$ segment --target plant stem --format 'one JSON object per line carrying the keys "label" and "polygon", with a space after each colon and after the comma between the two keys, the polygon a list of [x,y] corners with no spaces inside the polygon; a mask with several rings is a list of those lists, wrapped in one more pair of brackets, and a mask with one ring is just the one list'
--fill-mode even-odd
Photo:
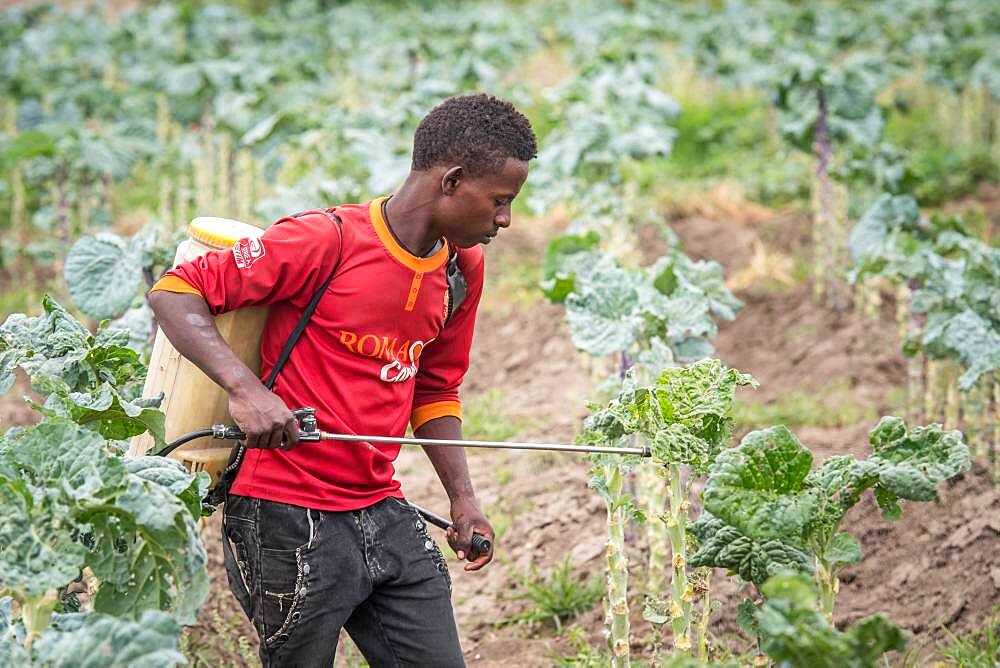
{"label": "plant stem", "polygon": [[253,154],[248,150],[239,150],[237,156],[235,175],[236,180],[235,191],[236,206],[235,214],[239,220],[247,221],[252,213],[254,201],[254,193],[255,171]]}
{"label": "plant stem", "polygon": [[676,464],[669,464],[669,491],[667,523],[673,569],[672,574],[670,612],[674,646],[675,650],[686,653],[691,650],[690,630],[691,602],[693,598],[693,592],[687,578],[686,561],[686,534],[687,512],[690,505],[681,478],[680,466]]}
{"label": "plant stem", "polygon": [[60,168],[56,177],[55,190],[56,218],[58,222],[58,232],[60,240],[64,242],[69,241],[70,237],[70,229],[69,210],[67,186],[67,179],[65,168]]}
{"label": "plant stem", "polygon": [[820,611],[827,617],[828,621],[832,624],[834,606],[836,594],[839,589],[839,581],[835,573],[829,563],[818,557],[816,559],[815,577],[819,588],[820,600]]}
{"label": "plant stem", "polygon": [[879,320],[882,303],[881,288],[877,280],[873,278],[866,278],[855,286],[855,308],[856,312],[859,317],[871,320]]}
{"label": "plant stem", "polygon": [[193,189],[191,185],[191,179],[190,175],[176,177],[174,184],[175,201],[173,211],[174,219],[168,228],[175,229],[187,226],[190,221],[190,193]]}
{"label": "plant stem", "polygon": [[171,219],[172,221],[171,207],[173,196],[171,189],[171,180],[169,175],[162,173],[160,177],[159,189],[158,216],[162,224],[167,225],[172,228]]}
{"label": "plant stem", "polygon": [[195,199],[197,210],[195,215],[217,215],[217,203],[214,198],[215,153],[216,149],[214,132],[215,122],[209,106],[207,102],[203,113],[201,129],[202,139],[199,155],[195,158]]}
{"label": "plant stem", "polygon": [[212,211],[211,173],[210,160],[206,155],[209,149],[207,140],[201,147],[201,154],[194,159],[194,185],[195,193],[194,198],[196,210],[195,216],[209,215]]}
{"label": "plant stem", "polygon": [[76,226],[73,232],[73,236],[77,237],[89,228],[91,216],[92,216],[94,195],[93,194],[94,189],[92,180],[81,180],[78,188],[77,211],[77,221]]}
{"label": "plant stem", "polygon": [[231,182],[232,161],[233,155],[230,136],[227,132],[222,132],[219,138],[217,156],[215,163],[215,195],[214,200],[217,207],[222,207],[225,216],[230,217],[234,215]]}
{"label": "plant stem", "polygon": [[945,418],[944,425],[946,429],[955,429],[959,428],[959,416],[960,412],[959,399],[958,376],[957,366],[953,363],[948,363],[944,377],[944,381],[946,385]]}
{"label": "plant stem", "polygon": [[640,489],[639,497],[645,501],[647,544],[649,553],[646,586],[646,591],[649,596],[659,596],[665,588],[666,578],[666,566],[668,550],[668,539],[666,525],[658,519],[663,515],[666,505],[666,484],[661,472],[665,472],[664,468],[654,465],[640,467],[638,474]]}
{"label": "plant stem", "polygon": [[[620,507],[614,508],[609,500],[608,505],[607,585],[608,593],[608,614],[610,622],[612,657],[612,667],[623,668],[630,665],[629,655],[630,647],[630,627],[627,592],[628,582],[628,564],[625,549],[625,536],[626,510]],[[623,493],[624,479],[621,469],[614,466],[604,466],[604,475],[611,499],[620,499]]]}
{"label": "plant stem", "polygon": [[941,362],[927,357],[926,366],[926,373],[924,403],[924,420],[927,422],[935,422],[939,421],[940,415],[939,409],[940,401],[939,395],[940,371]]}
{"label": "plant stem", "polygon": [[157,97],[157,114],[155,131],[158,144],[162,146],[167,144],[170,137],[171,123],[171,119],[168,100],[166,95],[161,93]]}
{"label": "plant stem", "polygon": [[866,304],[865,316],[874,321],[880,319],[882,300],[881,286],[879,281],[871,281],[865,283],[868,298]]}
{"label": "plant stem", "polygon": [[652,657],[650,663],[651,668],[659,668],[662,664],[662,641],[663,625],[651,623],[652,631],[653,629],[652,648]]}
{"label": "plant stem", "polygon": [[[11,184],[10,229],[10,235],[21,235],[20,242],[25,242],[24,234],[27,230],[22,227],[25,223],[25,191],[21,169],[19,163],[14,163],[11,168],[10,180]],[[12,99],[5,102],[4,109],[3,132],[12,136],[17,134],[17,103]]]}
{"label": "plant stem", "polygon": [[710,568],[703,568],[703,605],[700,623],[698,626],[698,657],[700,661],[708,663],[708,631],[711,612],[710,583],[712,572]]}
{"label": "plant stem", "polygon": [[768,147],[772,150],[777,150],[781,145],[781,139],[779,129],[779,121],[778,112],[776,108],[772,103],[767,106],[767,116],[766,123]]}
{"label": "plant stem", "polygon": [[49,590],[38,596],[21,598],[17,597],[21,606],[22,620],[25,626],[26,634],[26,645],[29,649],[33,642],[38,639],[49,625],[58,598],[56,590]]}
{"label": "plant stem", "polygon": [[[924,357],[922,352],[907,358],[907,380],[906,411],[907,419],[910,424],[918,424],[922,423],[923,375]],[[896,305],[898,335],[901,347],[909,337],[916,335],[919,325],[910,307],[911,289],[907,284],[902,282],[897,286]]]}
{"label": "plant stem", "polygon": [[978,383],[972,389],[961,394],[961,405],[962,423],[961,427],[974,457],[983,457],[985,453],[983,447],[983,440],[981,430],[984,423],[984,395],[982,383]]}
{"label": "plant stem", "polygon": [[819,225],[824,234],[825,244],[821,244],[823,256],[823,289],[828,304],[835,309],[841,311],[846,307],[846,296],[840,284],[840,264],[841,233],[834,207],[834,195],[829,169],[832,156],[832,145],[828,127],[829,114],[824,90],[821,88],[817,90],[818,117],[816,122],[814,138],[814,149],[816,156],[817,220],[814,224]]}
{"label": "plant stem", "polygon": [[29,234],[28,220],[26,213],[26,192],[20,165],[15,165],[11,171],[11,182],[12,196],[10,214],[10,232],[13,238],[17,239],[23,244],[27,242]]}
{"label": "plant stem", "polygon": [[111,176],[107,174],[103,174],[100,178],[100,205],[114,220],[113,202],[111,188]]}

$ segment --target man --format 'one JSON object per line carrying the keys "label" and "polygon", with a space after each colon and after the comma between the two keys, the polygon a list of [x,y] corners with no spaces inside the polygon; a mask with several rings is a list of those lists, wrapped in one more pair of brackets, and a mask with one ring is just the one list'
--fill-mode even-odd
{"label": "man", "polygon": [[[462,439],[458,388],[467,369],[476,311],[483,287],[482,248],[511,223],[511,204],[521,189],[538,146],[530,124],[511,104],[486,94],[453,97],[431,110],[415,132],[411,172],[397,192],[387,198],[284,218],[268,229],[249,253],[249,243],[210,253],[168,272],[148,296],[160,326],[176,348],[228,392],[230,414],[247,435],[247,451],[225,505],[226,560],[231,589],[259,632],[264,666],[332,666],[340,628],[345,628],[372,666],[461,666],[463,661],[451,605],[448,567],[419,515],[405,503],[392,467],[400,446],[340,442],[298,443],[298,430],[289,408],[315,406],[322,431],[402,436],[409,421],[417,438]],[[235,355],[219,334],[210,315],[257,304],[271,305],[261,344],[262,376],[268,374],[306,305],[333,271],[333,278],[270,392]],[[449,497],[453,524],[447,539],[469,572],[484,567],[494,555],[475,553],[470,546],[473,530],[492,539],[494,534],[475,497],[463,449],[426,446],[426,451]],[[453,253],[467,284],[467,297],[455,309],[445,270]]]}

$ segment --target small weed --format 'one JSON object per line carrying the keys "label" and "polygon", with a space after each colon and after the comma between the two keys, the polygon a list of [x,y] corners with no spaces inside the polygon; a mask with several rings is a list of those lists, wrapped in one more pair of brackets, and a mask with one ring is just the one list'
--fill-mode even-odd
{"label": "small weed", "polygon": [[553,666],[561,668],[603,668],[612,664],[612,657],[609,650],[591,646],[587,640],[585,630],[581,628],[574,628],[567,636],[575,652],[571,655],[552,655]]}
{"label": "small weed", "polygon": [[534,510],[534,504],[530,501],[523,498],[517,500],[513,497],[504,497],[497,503],[486,508],[485,512],[494,530],[495,541],[501,540],[509,531],[518,517]]}
{"label": "small weed", "polygon": [[539,454],[536,461],[539,468],[539,470],[546,470],[554,467],[559,463],[560,458],[556,452],[544,452]]}
{"label": "small weed", "polygon": [[562,563],[554,567],[548,575],[540,574],[533,565],[528,572],[515,577],[519,591],[507,599],[529,601],[531,606],[525,611],[502,620],[497,625],[523,624],[532,625],[551,621],[554,625],[557,633],[561,633],[564,622],[590,609],[602,599],[604,590],[602,582],[597,578],[581,577],[573,575],[573,564],[569,556]]}
{"label": "small weed", "polygon": [[498,484],[505,485],[511,482],[514,478],[514,472],[510,467],[504,466],[498,466],[494,472],[494,478]]}
{"label": "small weed", "polygon": [[508,440],[531,426],[528,420],[510,415],[507,410],[506,392],[498,388],[493,388],[481,394],[465,401],[463,407],[463,433],[466,439],[501,441]]}
{"label": "small weed", "polygon": [[1000,665],[1000,606],[994,608],[992,616],[983,626],[964,635],[956,635],[946,630],[949,636],[949,640],[939,651],[940,656],[947,661],[949,665],[954,665],[960,668],[984,668]]}
{"label": "small weed", "polygon": [[486,515],[494,531],[494,541],[499,541],[509,530],[513,523],[513,519],[510,514],[505,512],[498,507],[494,506],[486,510]]}

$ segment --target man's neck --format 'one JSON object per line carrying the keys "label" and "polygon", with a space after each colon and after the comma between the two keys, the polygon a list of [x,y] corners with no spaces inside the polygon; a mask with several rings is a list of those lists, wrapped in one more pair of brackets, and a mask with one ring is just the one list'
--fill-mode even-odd
{"label": "man's neck", "polygon": [[383,213],[390,231],[398,242],[412,254],[421,257],[427,257],[439,249],[440,237],[432,230],[430,201],[422,194],[420,185],[414,182],[414,176],[412,172],[405,182],[384,204]]}

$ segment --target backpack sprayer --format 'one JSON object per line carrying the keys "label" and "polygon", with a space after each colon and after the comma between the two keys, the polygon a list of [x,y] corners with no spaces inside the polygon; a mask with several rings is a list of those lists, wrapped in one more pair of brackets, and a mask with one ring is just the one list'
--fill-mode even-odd
{"label": "backpack sprayer", "polygon": [[[299,426],[299,442],[316,442],[333,440],[351,442],[399,443],[409,445],[435,445],[453,447],[475,447],[501,449],[535,450],[626,455],[651,456],[650,448],[628,447],[577,446],[568,444],[436,439],[393,437],[331,433],[319,430],[315,415],[315,408],[304,407],[291,411]],[[215,424],[211,427],[189,433],[170,443],[156,454],[160,456],[166,456],[185,443],[200,438],[209,437],[222,440],[245,440],[246,434],[236,425]],[[451,527],[451,523],[436,514],[411,503],[412,507],[429,523],[444,529]],[[487,554],[491,548],[491,541],[481,534],[473,533],[472,546],[479,554]]]}

